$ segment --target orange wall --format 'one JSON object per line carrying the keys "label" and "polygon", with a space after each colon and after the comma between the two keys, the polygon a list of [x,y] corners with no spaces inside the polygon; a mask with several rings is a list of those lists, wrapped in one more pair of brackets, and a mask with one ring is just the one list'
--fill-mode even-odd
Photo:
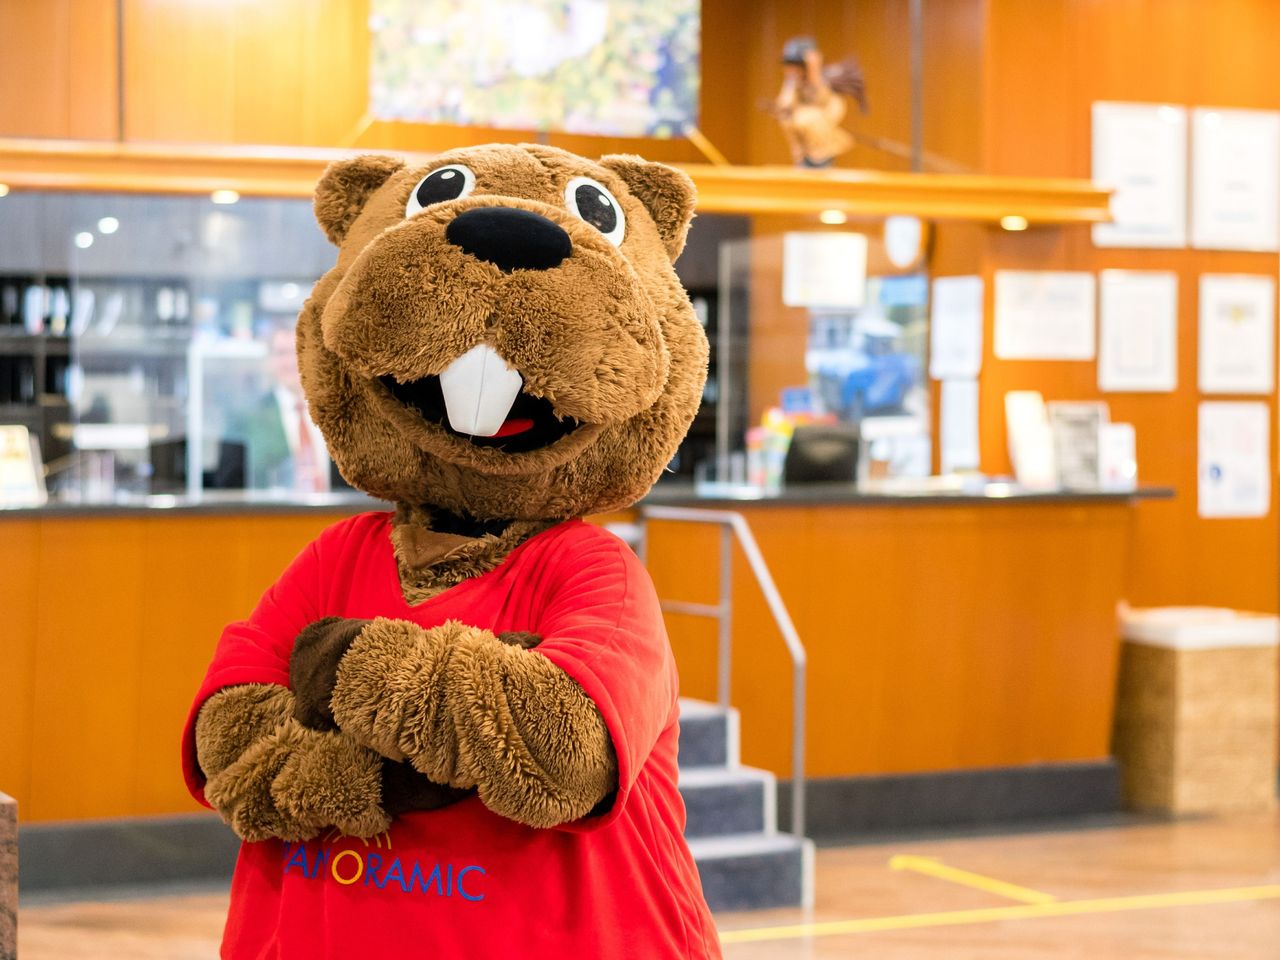
{"label": "orange wall", "polygon": [[114,139],[117,135],[116,32],[116,5],[114,0],[0,0],[0,136],[88,139]]}
{"label": "orange wall", "polygon": [[[947,223],[938,226],[929,270],[936,275],[979,273],[986,279],[988,296],[981,395],[982,466],[990,474],[1010,472],[1003,408],[1003,394],[1012,389],[1039,389],[1049,400],[1106,399],[1116,420],[1136,424],[1141,482],[1176,488],[1177,500],[1146,503],[1138,508],[1126,595],[1135,605],[1205,603],[1274,612],[1280,605],[1280,533],[1275,506],[1265,519],[1201,520],[1197,514],[1197,278],[1206,272],[1276,273],[1276,255],[1187,250],[1095,250],[1087,227],[1037,228],[1017,235],[977,225]],[[1094,100],[1131,100],[1280,110],[1280,62],[1274,58],[1274,38],[1280,34],[1280,5],[1270,0],[1233,0],[1211,4],[1194,0],[992,0],[963,2],[926,2],[925,147],[955,163],[1002,176],[1090,176],[1090,106]],[[1094,362],[1003,361],[995,359],[991,294],[997,269],[1100,270],[1109,268],[1171,270],[1179,276],[1179,388],[1172,394],[1101,394]],[[849,122],[855,129],[905,141],[910,134],[905,112],[906,0],[866,0],[849,4],[820,1],[804,4],[762,3],[754,55],[763,63],[790,33],[818,30],[829,52],[856,50],[867,67],[873,114]],[[777,400],[779,387],[803,382],[804,323],[798,312],[781,308],[777,240],[765,239],[757,256],[752,308],[750,388],[752,416]],[[785,163],[785,145],[767,115],[751,115],[749,160]],[[894,167],[893,159],[860,148],[839,163]],[[752,73],[753,98],[772,94],[776,76],[765,68]],[[804,225],[757,220],[754,233],[761,237]]]}
{"label": "orange wall", "polygon": [[[1280,109],[1280,61],[1275,60],[1275,37],[1280,35],[1280,5],[1268,0],[1225,0],[1211,4],[1187,0],[1039,0],[990,0],[987,64],[985,168],[996,174],[1086,177],[1090,174],[1090,104],[1096,100],[1131,100],[1211,106]],[[984,467],[989,471],[1009,469],[1003,421],[1003,394],[1010,389],[1037,388],[1049,399],[1106,399],[1116,420],[1135,423],[1142,482],[1176,487],[1176,501],[1144,504],[1138,511],[1128,595],[1134,604],[1211,603],[1274,612],[1280,600],[1280,536],[1275,505],[1264,519],[1201,520],[1197,515],[1196,484],[1198,278],[1202,273],[1237,272],[1276,275],[1276,255],[1190,250],[1119,250],[1094,248],[1086,227],[1064,227],[1013,234],[989,231],[982,264],[990,287],[996,268],[1098,270],[1109,268],[1171,270],[1179,279],[1178,390],[1171,394],[1100,394],[1093,362],[995,361],[990,315],[981,394]]]}

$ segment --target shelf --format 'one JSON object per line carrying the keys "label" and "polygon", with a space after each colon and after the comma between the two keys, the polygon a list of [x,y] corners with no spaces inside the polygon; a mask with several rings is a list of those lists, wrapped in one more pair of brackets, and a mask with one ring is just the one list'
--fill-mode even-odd
{"label": "shelf", "polygon": [[[914,174],[867,170],[833,169],[819,171],[780,166],[745,167],[684,164],[699,190],[699,210],[710,213],[763,214],[813,214],[834,208],[852,216],[916,215],[923,218],[994,222],[1011,215],[1023,216],[1033,225],[1107,222],[1110,192],[1086,180],[941,174]],[[209,148],[78,141],[0,139],[0,181],[15,189],[118,191],[167,194],[200,194],[227,187],[246,195],[308,198],[327,163],[362,152],[313,148],[230,147]],[[427,155],[406,155],[410,162],[426,163]]]}

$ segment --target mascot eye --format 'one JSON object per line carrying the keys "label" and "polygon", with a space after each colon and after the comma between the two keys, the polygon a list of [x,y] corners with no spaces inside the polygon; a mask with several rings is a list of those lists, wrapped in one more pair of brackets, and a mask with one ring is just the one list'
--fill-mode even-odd
{"label": "mascot eye", "polygon": [[621,206],[608,189],[596,181],[580,176],[570,181],[565,190],[566,205],[570,211],[597,229],[615,246],[620,246],[625,232],[625,221]]}
{"label": "mascot eye", "polygon": [[411,216],[430,205],[464,197],[471,193],[475,185],[475,174],[467,167],[460,164],[451,164],[437,169],[426,175],[413,190],[406,205],[406,217]]}

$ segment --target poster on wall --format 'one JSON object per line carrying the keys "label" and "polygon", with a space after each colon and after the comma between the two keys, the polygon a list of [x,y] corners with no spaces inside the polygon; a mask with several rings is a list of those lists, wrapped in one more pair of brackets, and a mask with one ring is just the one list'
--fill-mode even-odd
{"label": "poster on wall", "polygon": [[1186,246],[1187,128],[1186,108],[1172,105],[1108,102],[1094,102],[1092,109],[1092,180],[1115,190],[1110,201],[1114,222],[1093,225],[1092,235],[1095,246],[1162,248]]}
{"label": "poster on wall", "polygon": [[1200,279],[1199,328],[1199,387],[1202,392],[1226,394],[1267,394],[1273,389],[1274,377],[1275,283],[1270,276],[1205,274]]}
{"label": "poster on wall", "polygon": [[697,123],[699,97],[700,3],[696,0],[371,0],[369,18],[371,36],[369,114],[376,119],[522,130],[561,131],[593,135],[667,137],[682,135],[687,126]]}
{"label": "poster on wall", "polygon": [[783,303],[789,307],[840,309],[860,308],[866,301],[868,241],[866,234],[852,232],[787,232],[783,238]]}
{"label": "poster on wall", "polygon": [[1092,360],[1095,355],[1095,279],[1093,274],[1084,272],[1020,271],[997,271],[995,275],[995,354],[999,359]]}
{"label": "poster on wall", "polygon": [[979,386],[975,379],[948,379],[941,384],[940,403],[940,471],[945,474],[959,471],[978,470],[980,465],[979,406]]}
{"label": "poster on wall", "polygon": [[1266,403],[1247,402],[1203,401],[1199,408],[1198,441],[1198,513],[1201,518],[1266,517],[1270,508],[1270,434],[1269,409]]}
{"label": "poster on wall", "polygon": [[1196,108],[1192,115],[1192,246],[1202,249],[1263,251],[1280,251],[1280,116],[1279,112]]}
{"label": "poster on wall", "polygon": [[984,291],[982,278],[977,275],[934,278],[932,285],[930,341],[930,376],[939,380],[975,378],[980,373],[982,360]]}
{"label": "poster on wall", "polygon": [[1112,392],[1171,392],[1177,387],[1177,314],[1178,282],[1175,272],[1104,270],[1099,275],[1100,326],[1098,376],[1099,389]]}

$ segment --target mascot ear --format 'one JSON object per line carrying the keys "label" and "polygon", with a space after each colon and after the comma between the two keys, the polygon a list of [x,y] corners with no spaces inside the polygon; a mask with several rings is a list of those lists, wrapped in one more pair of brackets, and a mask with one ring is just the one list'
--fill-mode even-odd
{"label": "mascot ear", "polygon": [[378,155],[364,155],[350,159],[333,162],[327,168],[316,188],[314,198],[314,210],[317,220],[332,243],[340,245],[371,194],[405,164],[401,159]]}
{"label": "mascot ear", "polygon": [[694,210],[696,196],[693,182],[685,173],[667,165],[646,161],[635,155],[611,155],[600,159],[600,164],[614,173],[624,181],[632,194],[644,204],[655,223],[672,261],[676,260],[683,249]]}

